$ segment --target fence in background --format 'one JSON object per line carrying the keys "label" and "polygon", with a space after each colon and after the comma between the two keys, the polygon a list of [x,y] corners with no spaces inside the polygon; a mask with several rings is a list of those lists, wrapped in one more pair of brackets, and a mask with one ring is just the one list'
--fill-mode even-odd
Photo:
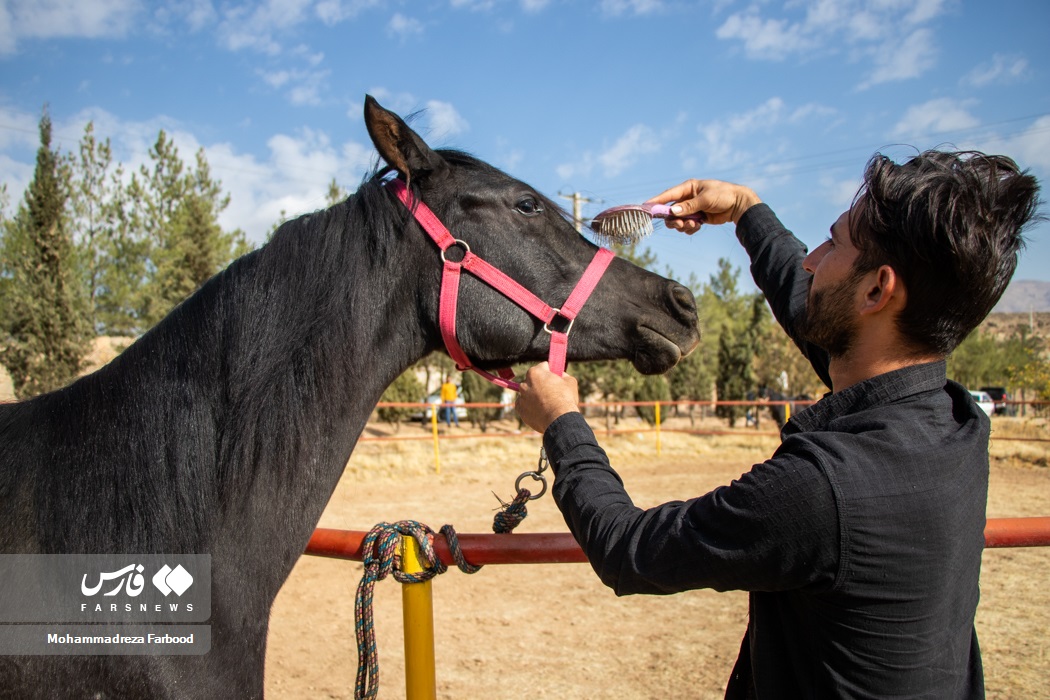
{"label": "fence in background", "polygon": [[[604,430],[600,425],[595,431],[607,435],[651,433],[655,436],[655,449],[659,456],[662,450],[661,436],[666,433],[677,433],[701,436],[758,436],[779,437],[779,427],[791,414],[812,404],[813,400],[758,401],[675,401],[582,403],[581,407],[592,422],[605,420]],[[445,440],[519,438],[539,438],[526,426],[518,426],[518,430],[509,430],[440,432],[442,405],[430,403],[404,403],[382,402],[376,408],[418,409],[415,418],[407,423],[418,422],[429,429],[424,433],[402,434],[404,420],[396,435],[362,435],[358,443],[433,440],[435,471],[440,474],[440,442]],[[1011,401],[1001,404],[1005,414],[993,414],[992,441],[1050,443],[1050,433],[1031,435],[998,435],[995,426],[1003,418],[1011,418],[1011,414],[1023,417],[1042,417],[1050,413],[1050,401]],[[499,410],[501,418],[515,420],[512,403],[461,403],[451,409],[466,409],[468,415],[464,420],[474,421],[470,413],[471,409],[492,411]],[[718,407],[741,407],[745,413],[735,421],[744,424],[743,428],[730,427],[729,421],[716,416]],[[712,418],[727,422],[726,427],[711,427]],[[682,418],[689,419],[690,426],[682,427]],[[696,426],[697,421],[709,423],[706,427]],[[675,427],[668,426],[669,420],[675,420]],[[640,419],[644,411],[649,420]],[[630,408],[634,415],[626,416]]]}

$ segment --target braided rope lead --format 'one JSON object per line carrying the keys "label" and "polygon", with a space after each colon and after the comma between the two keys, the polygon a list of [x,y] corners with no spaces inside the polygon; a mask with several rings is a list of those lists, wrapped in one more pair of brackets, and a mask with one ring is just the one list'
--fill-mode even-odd
{"label": "braided rope lead", "polygon": [[[374,585],[391,574],[400,583],[421,583],[445,572],[447,567],[437,555],[433,545],[435,534],[431,528],[418,522],[405,520],[393,524],[382,522],[373,527],[363,540],[362,550],[364,570],[355,599],[355,628],[358,650],[358,668],[355,687],[355,699],[360,700],[377,698],[379,686],[378,651],[375,636],[373,610]],[[415,574],[404,573],[399,549],[402,535],[411,535],[418,543],[424,570]],[[466,561],[459,544],[457,535],[451,525],[444,525],[440,531],[447,541],[456,565],[467,574],[475,573],[482,567],[471,565]]]}
{"label": "braided rope lead", "polygon": [[[379,688],[378,650],[375,637],[373,609],[374,584],[391,574],[400,583],[421,583],[447,571],[447,567],[437,555],[433,544],[435,533],[430,527],[416,521],[403,520],[393,524],[381,522],[369,531],[362,543],[362,559],[364,570],[355,598],[355,629],[358,651],[358,668],[355,686],[355,700],[371,700],[377,697]],[[493,521],[493,531],[498,534],[511,533],[527,516],[527,502],[532,499],[529,489],[519,488],[517,494],[511,502],[502,504]],[[403,535],[411,535],[418,544],[424,570],[415,574],[403,572],[400,554],[400,540]],[[468,574],[477,573],[482,567],[469,564],[465,559],[453,526],[446,523],[439,532],[446,539],[452,556],[459,569]]]}
{"label": "braided rope lead", "polygon": [[518,493],[510,503],[502,503],[501,508],[494,517],[492,528],[494,533],[499,534],[511,533],[527,516],[527,504],[531,497],[530,490],[523,488],[519,488]]}

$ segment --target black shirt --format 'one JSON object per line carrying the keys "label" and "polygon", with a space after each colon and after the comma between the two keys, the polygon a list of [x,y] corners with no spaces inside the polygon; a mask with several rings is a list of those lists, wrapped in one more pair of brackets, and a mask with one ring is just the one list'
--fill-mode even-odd
{"label": "black shirt", "polygon": [[[904,368],[858,383],[793,416],[782,431],[782,444],[773,456],[729,484],[700,497],[643,510],[635,507],[588,425],[578,413],[562,416],[549,427],[543,440],[556,474],[553,494],[569,526],[601,580],[621,595],[636,593],[665,594],[699,588],[750,590],[750,619],[726,697],[791,698],[866,697],[983,698],[982,666],[974,626],[987,494],[989,422],[963,387],[946,379],[943,361]],[[753,259],[752,273],[789,335],[804,301],[807,276],[800,267],[805,250],[765,205],[756,205],[739,221],[738,234]],[[822,377],[827,377],[827,357],[817,348],[799,343]]]}

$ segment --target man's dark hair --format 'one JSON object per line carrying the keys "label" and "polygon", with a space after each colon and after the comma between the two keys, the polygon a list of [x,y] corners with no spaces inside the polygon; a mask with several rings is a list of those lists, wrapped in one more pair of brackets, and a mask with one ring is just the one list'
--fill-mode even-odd
{"label": "man's dark hair", "polygon": [[854,268],[865,272],[888,264],[903,282],[908,300],[898,319],[898,328],[917,354],[949,355],[988,314],[1000,298],[1013,275],[1024,240],[1021,231],[1042,217],[1037,215],[1039,187],[1036,178],[1021,170],[1011,158],[971,151],[953,152],[930,150],[899,165],[880,153],[873,156],[866,166],[863,184],[855,198],[851,224],[851,241],[861,251]]}

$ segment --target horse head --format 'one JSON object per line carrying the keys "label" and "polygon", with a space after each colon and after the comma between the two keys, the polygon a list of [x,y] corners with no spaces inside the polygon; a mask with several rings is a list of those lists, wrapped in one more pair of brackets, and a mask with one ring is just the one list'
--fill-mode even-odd
{"label": "horse head", "polygon": [[[365,101],[365,122],[377,151],[412,192],[412,196],[434,212],[455,239],[463,241],[472,252],[554,308],[567,299],[598,250],[596,246],[578,233],[558,206],[526,184],[477,159],[457,151],[431,149],[398,115],[384,109],[370,95]],[[618,258],[613,261],[572,325],[567,358],[576,361],[629,359],[639,371],[648,374],[664,373],[699,344],[696,306],[692,293],[681,285]],[[457,341],[474,366],[485,369],[545,360],[551,340],[542,323],[487,283],[471,275],[463,273],[458,301]],[[421,302],[437,336],[440,278],[443,263],[439,248],[431,246],[433,277]],[[421,229],[417,235],[424,240],[428,237]],[[414,220],[407,226],[420,227]]]}

